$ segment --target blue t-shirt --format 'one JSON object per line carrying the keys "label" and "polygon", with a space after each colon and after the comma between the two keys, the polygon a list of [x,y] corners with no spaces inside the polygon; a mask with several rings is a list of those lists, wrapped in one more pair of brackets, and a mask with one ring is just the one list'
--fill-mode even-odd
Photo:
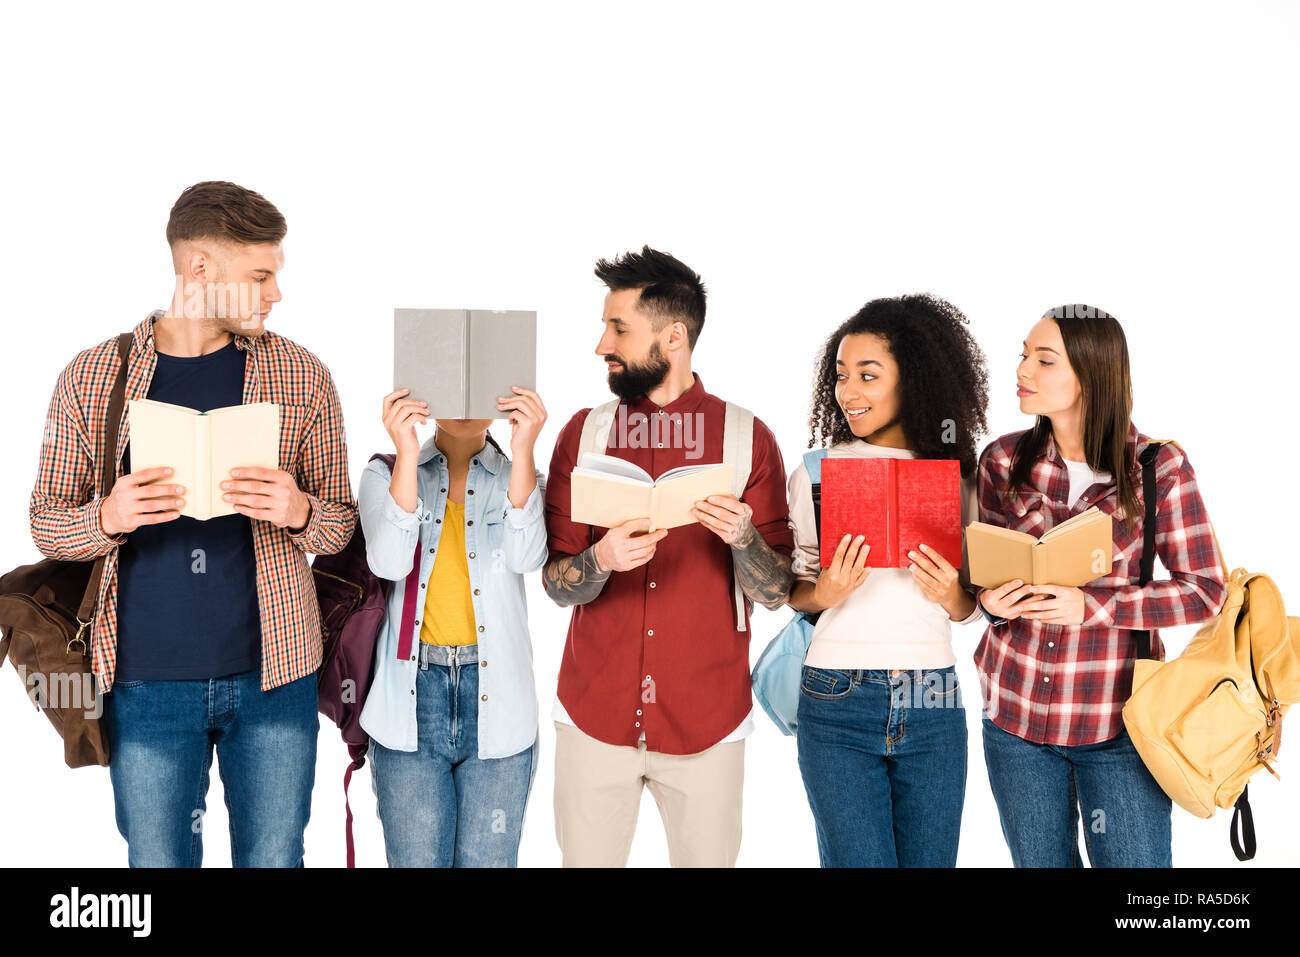
{"label": "blue t-shirt", "polygon": [[[250,517],[237,514],[201,521],[185,516],[155,525],[142,525],[127,535],[127,542],[119,547],[116,680],[170,680],[215,678],[261,668],[261,627],[256,585],[256,564]],[[232,340],[226,347],[204,356],[180,357],[157,353],[157,364],[147,398],[204,411],[242,403],[246,355]],[[129,441],[123,457],[124,472],[130,473]]]}

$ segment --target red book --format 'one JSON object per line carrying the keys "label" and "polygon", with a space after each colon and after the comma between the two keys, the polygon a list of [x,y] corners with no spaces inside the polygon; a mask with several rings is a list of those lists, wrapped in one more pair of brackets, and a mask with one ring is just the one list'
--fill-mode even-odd
{"label": "red book", "polygon": [[871,546],[866,565],[873,568],[907,568],[912,564],[906,553],[924,543],[937,551],[955,567],[960,568],[962,548],[960,461],[952,460],[877,458],[827,458],[822,461],[820,565],[829,567],[843,535],[865,535],[865,544]]}

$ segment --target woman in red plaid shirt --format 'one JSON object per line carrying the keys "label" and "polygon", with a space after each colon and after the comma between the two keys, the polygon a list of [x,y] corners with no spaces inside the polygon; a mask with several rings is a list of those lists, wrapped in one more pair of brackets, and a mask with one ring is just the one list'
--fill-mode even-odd
{"label": "woman in red plaid shirt", "polygon": [[1016,377],[1021,411],[1036,416],[1033,428],[999,437],[981,453],[978,478],[980,520],[1037,536],[1092,506],[1114,516],[1112,572],[1078,588],[1045,583],[1033,589],[1018,580],[978,594],[990,624],[975,654],[986,696],[983,731],[986,766],[1015,866],[1081,866],[1077,835],[1080,813],[1092,866],[1171,866],[1170,802],[1140,760],[1124,728],[1121,711],[1131,689],[1137,630],[1151,630],[1152,655],[1164,658],[1157,628],[1195,623],[1213,617],[1227,595],[1212,532],[1191,465],[1177,444],[1161,444],[1156,459],[1156,553],[1171,577],[1139,586],[1144,509],[1138,456],[1150,440],[1132,425],[1129,362],[1124,332],[1114,317],[1092,307],[1075,304],[1051,310],[1029,331]]}

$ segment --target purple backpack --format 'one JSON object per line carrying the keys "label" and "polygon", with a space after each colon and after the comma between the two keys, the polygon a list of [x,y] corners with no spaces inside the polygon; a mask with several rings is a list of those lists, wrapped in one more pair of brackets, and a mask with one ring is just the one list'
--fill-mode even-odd
{"label": "purple backpack", "polygon": [[[375,653],[392,583],[373,574],[368,565],[364,536],[359,520],[347,545],[339,553],[316,556],[312,566],[322,626],[323,656],[318,673],[318,710],[339,726],[351,759],[342,781],[345,792],[347,867],[355,867],[351,809],[347,797],[352,772],[364,766],[369,737],[358,722],[373,678]],[[400,635],[409,636],[413,627],[419,573],[421,548],[417,539],[412,569],[407,580]],[[370,458],[384,460],[391,473],[396,455],[379,453]]]}

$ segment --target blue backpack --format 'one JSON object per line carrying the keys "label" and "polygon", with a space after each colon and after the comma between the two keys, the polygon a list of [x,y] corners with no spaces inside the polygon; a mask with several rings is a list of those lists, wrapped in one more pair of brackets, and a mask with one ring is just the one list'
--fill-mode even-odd
{"label": "blue backpack", "polygon": [[[794,735],[797,727],[796,718],[800,692],[802,665],[810,644],[818,614],[796,612],[792,618],[767,646],[752,671],[752,685],[755,698],[784,735]],[[806,452],[802,458],[811,483],[815,519],[819,543],[820,533],[821,464],[827,453],[826,448]]]}

